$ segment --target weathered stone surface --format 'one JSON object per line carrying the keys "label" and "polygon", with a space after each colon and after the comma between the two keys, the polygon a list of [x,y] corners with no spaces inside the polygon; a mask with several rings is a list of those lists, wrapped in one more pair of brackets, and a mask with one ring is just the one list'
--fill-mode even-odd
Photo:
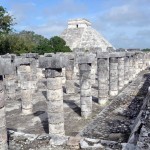
{"label": "weathered stone surface", "polygon": [[[78,62],[78,64],[88,64],[93,63],[96,57],[96,55],[92,53],[78,53],[76,57],[76,62]],[[82,68],[81,70],[83,70]],[[86,69],[86,68],[85,67],[85,69]]]}
{"label": "weathered stone surface", "polygon": [[102,105],[103,105],[107,102],[109,89],[109,59],[107,57],[108,55],[106,57],[106,58],[98,58],[97,62],[98,78],[98,103]]}
{"label": "weathered stone surface", "polygon": [[66,66],[69,62],[66,56],[59,55],[55,55],[52,57],[40,57],[39,60],[39,67],[42,68],[62,68]]}
{"label": "weathered stone surface", "polygon": [[60,123],[58,124],[49,124],[49,134],[53,134],[58,135],[56,134],[63,135],[64,135],[64,123]]}
{"label": "weathered stone surface", "polygon": [[58,89],[56,90],[48,90],[47,93],[47,99],[50,101],[58,101],[63,100],[63,93],[62,89]]}
{"label": "weathered stone surface", "polygon": [[112,57],[111,59],[110,57],[109,72],[109,76],[110,74],[109,81],[109,92],[110,96],[116,96],[118,93],[118,58]]}
{"label": "weathered stone surface", "polygon": [[[0,75],[14,74],[14,70],[15,70],[14,66],[11,62],[11,59],[7,58],[3,59],[4,58],[0,58]],[[6,66],[7,66],[7,67],[6,68]]]}
{"label": "weathered stone surface", "polygon": [[55,77],[55,79],[51,78],[47,78],[47,89],[50,90],[62,89],[62,81],[60,77]]}

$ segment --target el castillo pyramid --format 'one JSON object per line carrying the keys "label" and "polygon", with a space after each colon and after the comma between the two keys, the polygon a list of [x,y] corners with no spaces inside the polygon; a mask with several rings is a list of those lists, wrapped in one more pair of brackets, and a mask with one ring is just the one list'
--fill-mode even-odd
{"label": "el castillo pyramid", "polygon": [[91,27],[91,23],[88,20],[84,19],[75,19],[73,20],[69,20],[68,23],[68,28],[64,30],[62,34],[59,36],[62,38],[66,41],[66,43],[71,49],[73,51],[77,49],[81,49],[87,51],[91,50],[92,49],[101,49],[102,53],[103,52],[107,51],[108,48],[114,48],[103,36],[94,29]]}

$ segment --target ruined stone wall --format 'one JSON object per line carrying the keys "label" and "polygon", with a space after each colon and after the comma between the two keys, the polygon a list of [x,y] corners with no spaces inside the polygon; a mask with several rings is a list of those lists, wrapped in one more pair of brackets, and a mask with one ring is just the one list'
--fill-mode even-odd
{"label": "ruined stone wall", "polygon": [[[150,55],[148,52],[147,54],[140,52],[115,52],[109,53],[105,52],[89,53],[71,53],[65,54],[61,53],[55,54],[47,54],[43,56],[39,56],[38,54],[24,54],[20,56],[11,55],[5,55],[0,57],[0,74],[4,80],[1,80],[0,89],[1,93],[0,98],[0,120],[3,120],[0,124],[0,128],[3,128],[0,131],[0,144],[2,150],[7,150],[7,134],[5,120],[5,113],[4,94],[12,100],[16,99],[16,90],[20,91],[21,95],[21,105],[22,113],[27,114],[32,114],[32,96],[35,90],[38,90],[38,86],[39,79],[43,78],[46,82],[46,86],[44,87],[47,92],[47,102],[48,110],[47,110],[49,125],[49,133],[56,136],[58,135],[63,137],[65,135],[64,126],[64,120],[63,99],[63,87],[65,87],[68,94],[72,94],[76,92],[74,88],[74,80],[79,79],[80,92],[80,100],[81,116],[86,119],[91,117],[92,107],[92,101],[91,88],[97,81],[98,85],[98,101],[99,105],[107,105],[110,97],[116,96],[119,92],[125,86],[135,78],[140,71],[145,70],[149,65],[149,61]],[[65,82],[62,85],[62,79]],[[35,140],[36,139],[40,140],[36,136]],[[15,135],[14,131],[12,135]],[[75,139],[75,140],[79,141],[79,139]],[[79,143],[75,145],[77,147]],[[3,84],[5,85],[3,89]]]}

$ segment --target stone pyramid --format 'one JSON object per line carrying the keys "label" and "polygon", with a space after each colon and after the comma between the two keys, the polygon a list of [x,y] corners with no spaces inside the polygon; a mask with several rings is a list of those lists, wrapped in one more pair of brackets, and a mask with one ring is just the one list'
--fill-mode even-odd
{"label": "stone pyramid", "polygon": [[81,49],[86,51],[90,51],[94,49],[101,49],[102,52],[106,52],[110,48],[114,49],[114,47],[99,33],[94,29],[91,27],[91,23],[88,20],[84,19],[77,19],[73,20],[70,20],[68,23],[68,28],[64,30],[62,34],[59,36],[62,38],[66,41],[66,44],[70,47],[72,51],[75,51],[77,49]]}

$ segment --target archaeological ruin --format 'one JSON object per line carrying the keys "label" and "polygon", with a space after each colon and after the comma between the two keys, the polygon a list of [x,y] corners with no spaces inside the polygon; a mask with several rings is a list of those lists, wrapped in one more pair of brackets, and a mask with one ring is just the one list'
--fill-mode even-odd
{"label": "archaeological ruin", "polygon": [[23,54],[20,57],[13,54],[7,54],[0,57],[0,117],[0,150],[72,150],[78,149],[91,150],[134,150],[146,150],[150,149],[150,88],[150,72],[149,68],[150,62],[150,54],[138,51],[126,52],[104,52],[98,51],[93,53],[89,52],[54,53],[48,53],[43,55],[39,55],[35,53]]}
{"label": "archaeological ruin", "polygon": [[68,26],[60,36],[65,40],[67,45],[71,48],[72,52],[62,53],[46,53],[42,55],[35,53],[22,54],[19,56],[13,54],[0,55],[0,150],[90,150],[150,150],[150,53],[141,51],[138,49],[123,50],[125,49],[116,50],[104,37],[91,27],[91,23],[85,19],[75,19],[68,22]]}

